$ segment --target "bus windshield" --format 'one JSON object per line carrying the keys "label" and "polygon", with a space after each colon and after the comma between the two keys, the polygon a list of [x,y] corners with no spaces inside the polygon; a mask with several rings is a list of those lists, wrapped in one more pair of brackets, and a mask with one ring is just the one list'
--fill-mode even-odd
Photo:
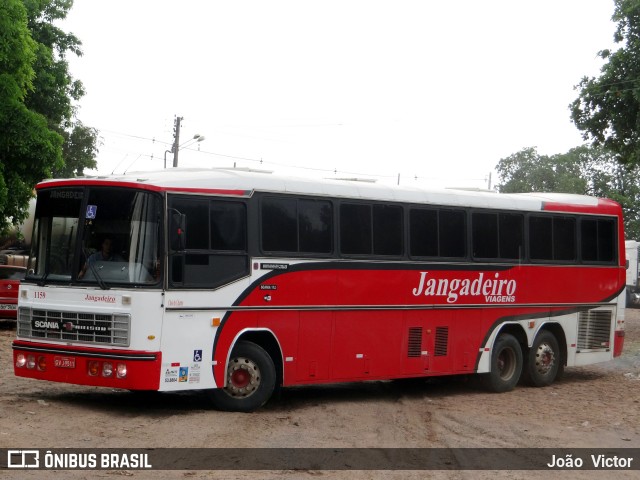
{"label": "bus windshield", "polygon": [[34,232],[27,279],[42,283],[76,282],[84,284],[97,284],[102,288],[107,288],[111,285],[156,285],[160,280],[160,247],[161,199],[157,194],[129,189],[97,187],[81,188],[59,188],[39,191],[34,224]]}

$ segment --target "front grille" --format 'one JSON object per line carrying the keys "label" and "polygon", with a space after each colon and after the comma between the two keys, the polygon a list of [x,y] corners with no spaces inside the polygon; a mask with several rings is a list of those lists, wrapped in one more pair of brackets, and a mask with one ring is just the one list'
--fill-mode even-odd
{"label": "front grille", "polygon": [[21,337],[35,338],[73,342],[121,346],[129,346],[130,338],[130,315],[124,314],[99,314],[59,311],[25,308],[19,308],[17,327],[17,334]]}
{"label": "front grille", "polygon": [[578,322],[578,338],[577,347],[578,351],[585,350],[605,350],[610,348],[610,340],[613,318],[613,312],[610,310],[593,310],[579,313]]}

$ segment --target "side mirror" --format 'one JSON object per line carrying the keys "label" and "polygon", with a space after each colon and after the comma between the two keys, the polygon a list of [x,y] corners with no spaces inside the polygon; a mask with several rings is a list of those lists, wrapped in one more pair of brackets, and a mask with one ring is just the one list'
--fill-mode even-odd
{"label": "side mirror", "polygon": [[186,215],[179,213],[172,213],[170,225],[170,248],[174,251],[181,251],[186,249]]}

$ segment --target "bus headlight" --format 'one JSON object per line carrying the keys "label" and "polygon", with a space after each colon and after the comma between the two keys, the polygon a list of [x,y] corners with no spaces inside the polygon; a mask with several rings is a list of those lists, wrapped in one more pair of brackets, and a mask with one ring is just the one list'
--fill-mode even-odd
{"label": "bus headlight", "polygon": [[36,364],[35,356],[33,355],[28,355],[26,365],[28,369],[34,369]]}
{"label": "bus headlight", "polygon": [[108,362],[104,362],[102,366],[102,376],[105,377],[111,377],[113,374],[113,367],[112,363]]}
{"label": "bus headlight", "polygon": [[21,353],[17,355],[16,360],[16,366],[19,368],[23,368],[26,364],[27,360],[25,355]]}
{"label": "bus headlight", "polygon": [[117,366],[117,378],[126,378],[127,374],[127,368],[126,364],[122,363],[118,363]]}

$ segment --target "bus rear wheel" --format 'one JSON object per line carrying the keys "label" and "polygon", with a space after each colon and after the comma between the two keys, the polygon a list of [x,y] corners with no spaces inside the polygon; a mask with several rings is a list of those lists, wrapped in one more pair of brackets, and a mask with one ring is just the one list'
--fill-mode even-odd
{"label": "bus rear wheel", "polygon": [[526,384],[536,387],[542,387],[550,385],[559,375],[562,370],[562,360],[558,342],[555,336],[547,330],[542,330],[536,337],[528,353],[527,361],[523,371],[523,379]]}
{"label": "bus rear wheel", "polygon": [[211,395],[214,406],[221,410],[243,412],[251,412],[263,406],[270,398],[275,388],[276,376],[274,362],[266,351],[256,343],[245,341],[239,341],[233,349],[226,372],[225,387],[212,390]]}
{"label": "bus rear wheel", "polygon": [[500,334],[494,344],[491,355],[490,373],[483,374],[482,379],[484,387],[489,391],[499,393],[510,391],[515,387],[519,380],[522,372],[523,362],[523,357],[522,350],[518,341],[512,334]]}

